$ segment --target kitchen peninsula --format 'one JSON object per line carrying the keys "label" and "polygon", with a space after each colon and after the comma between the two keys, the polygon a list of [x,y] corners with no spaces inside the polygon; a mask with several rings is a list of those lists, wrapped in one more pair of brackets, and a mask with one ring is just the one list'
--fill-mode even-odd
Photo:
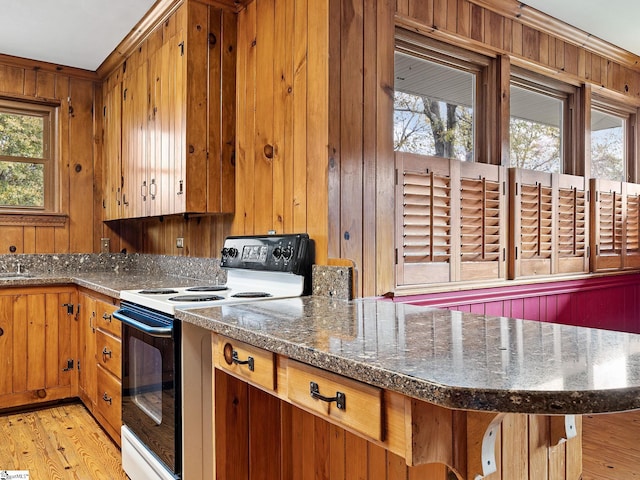
{"label": "kitchen peninsula", "polygon": [[[413,478],[446,479],[449,468],[461,479],[486,474],[488,479],[578,479],[581,473],[581,414],[640,409],[640,335],[442,310],[376,299],[346,301],[319,294],[308,297],[177,312],[183,323],[185,454],[200,457],[200,463],[186,460],[184,479],[210,478],[215,467],[221,479],[248,478],[248,471],[264,471],[264,478],[303,478],[317,471],[321,478]],[[62,255],[58,256],[19,256],[24,276],[0,281],[7,295],[64,287],[84,293],[82,325],[88,312],[86,302],[93,295],[111,304],[118,301],[120,291],[141,284],[157,287],[169,285],[183,271],[200,278],[182,279],[196,284],[221,274],[216,263],[206,259],[113,255]],[[314,396],[331,398],[344,394],[339,404],[312,398],[310,382],[317,384]],[[48,391],[33,401],[53,400],[57,391]],[[341,296],[341,291],[332,288],[323,294]],[[243,363],[253,356],[254,372]],[[66,365],[65,350],[60,350],[60,365]],[[1,269],[9,272],[16,267],[10,262]]]}
{"label": "kitchen peninsula", "polygon": [[[489,478],[530,479],[547,478],[578,479],[582,468],[580,428],[582,414],[621,411],[640,408],[640,335],[424,308],[385,300],[344,301],[315,296],[217,308],[198,309],[177,313],[183,324],[213,332],[213,363],[215,367],[213,394],[215,401],[216,462],[219,473],[233,479],[239,463],[247,461],[246,470],[269,468],[272,475],[306,465],[330,474],[336,457],[357,465],[359,453],[340,437],[348,436],[368,454],[368,462],[378,462],[372,451],[382,457],[381,465],[397,465],[399,457],[407,464],[408,478],[419,469],[428,478],[448,478],[448,469],[460,479]],[[388,469],[374,474],[370,466],[367,478],[398,478]],[[263,459],[255,435],[264,442],[264,453],[279,461]],[[261,417],[251,409],[259,402],[265,414]],[[224,357],[232,348],[239,363]],[[252,357],[253,371],[241,363]]]}

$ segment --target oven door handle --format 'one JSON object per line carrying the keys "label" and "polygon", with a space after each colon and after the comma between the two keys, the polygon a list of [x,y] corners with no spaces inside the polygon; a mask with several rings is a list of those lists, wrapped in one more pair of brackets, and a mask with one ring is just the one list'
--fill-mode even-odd
{"label": "oven door handle", "polygon": [[112,315],[123,323],[130,326],[151,336],[161,338],[172,338],[173,328],[171,327],[154,327],[138,321],[120,313],[119,311],[115,311]]}

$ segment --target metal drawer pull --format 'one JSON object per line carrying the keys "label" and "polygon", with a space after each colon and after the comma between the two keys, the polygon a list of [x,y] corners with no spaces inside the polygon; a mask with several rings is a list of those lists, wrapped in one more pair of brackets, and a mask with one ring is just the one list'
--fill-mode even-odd
{"label": "metal drawer pull", "polygon": [[102,397],[103,400],[111,405],[112,403],[112,397],[108,396],[107,392],[105,392]]}
{"label": "metal drawer pull", "polygon": [[338,409],[342,410],[346,410],[346,396],[344,393],[337,391],[335,397],[325,397],[319,393],[319,388],[318,384],[314,382],[310,382],[310,394],[312,398],[326,402],[330,403],[335,401]]}
{"label": "metal drawer pull", "polygon": [[112,320],[112,316],[109,314],[105,312],[102,317],[105,321],[111,322]]}
{"label": "metal drawer pull", "polygon": [[112,358],[112,351],[110,350],[105,346],[103,349],[102,353],[103,357],[109,356],[107,357]]}
{"label": "metal drawer pull", "polygon": [[239,360],[237,351],[234,350],[232,353],[232,361],[234,364],[241,365],[248,365],[248,367],[250,371],[254,371],[254,359],[252,356],[248,356],[248,360],[244,361]]}

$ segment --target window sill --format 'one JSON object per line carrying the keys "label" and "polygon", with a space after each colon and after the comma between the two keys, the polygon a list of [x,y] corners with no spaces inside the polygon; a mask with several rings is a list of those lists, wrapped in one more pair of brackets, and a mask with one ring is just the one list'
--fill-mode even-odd
{"label": "window sill", "polygon": [[67,225],[68,215],[64,214],[38,212],[40,213],[30,212],[0,213],[0,226],[36,226],[59,227],[63,227]]}

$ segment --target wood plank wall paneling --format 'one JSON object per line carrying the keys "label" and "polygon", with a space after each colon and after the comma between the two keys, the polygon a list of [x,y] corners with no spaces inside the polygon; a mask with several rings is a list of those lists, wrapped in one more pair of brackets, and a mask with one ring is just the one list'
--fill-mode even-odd
{"label": "wood plank wall paneling", "polygon": [[17,253],[43,253],[92,252],[99,248],[99,219],[92,213],[97,200],[93,176],[95,163],[99,161],[95,154],[96,127],[94,119],[94,97],[97,86],[97,77],[94,73],[59,67],[48,64],[0,56],[0,97],[33,102],[60,103],[57,111],[58,133],[58,164],[57,181],[59,188],[59,212],[68,216],[61,227],[43,219],[42,223],[34,219],[22,225],[0,225],[0,254],[10,253],[9,248],[15,245]]}
{"label": "wood plank wall paneling", "polygon": [[326,53],[329,40],[329,0],[314,2],[312,10],[307,0],[255,0],[238,14],[238,34],[237,69],[238,83],[237,108],[236,211],[230,231],[235,234],[263,234],[270,230],[282,233],[308,232],[315,241],[319,264],[326,262],[328,237],[327,156],[329,117],[327,110],[329,63]]}

